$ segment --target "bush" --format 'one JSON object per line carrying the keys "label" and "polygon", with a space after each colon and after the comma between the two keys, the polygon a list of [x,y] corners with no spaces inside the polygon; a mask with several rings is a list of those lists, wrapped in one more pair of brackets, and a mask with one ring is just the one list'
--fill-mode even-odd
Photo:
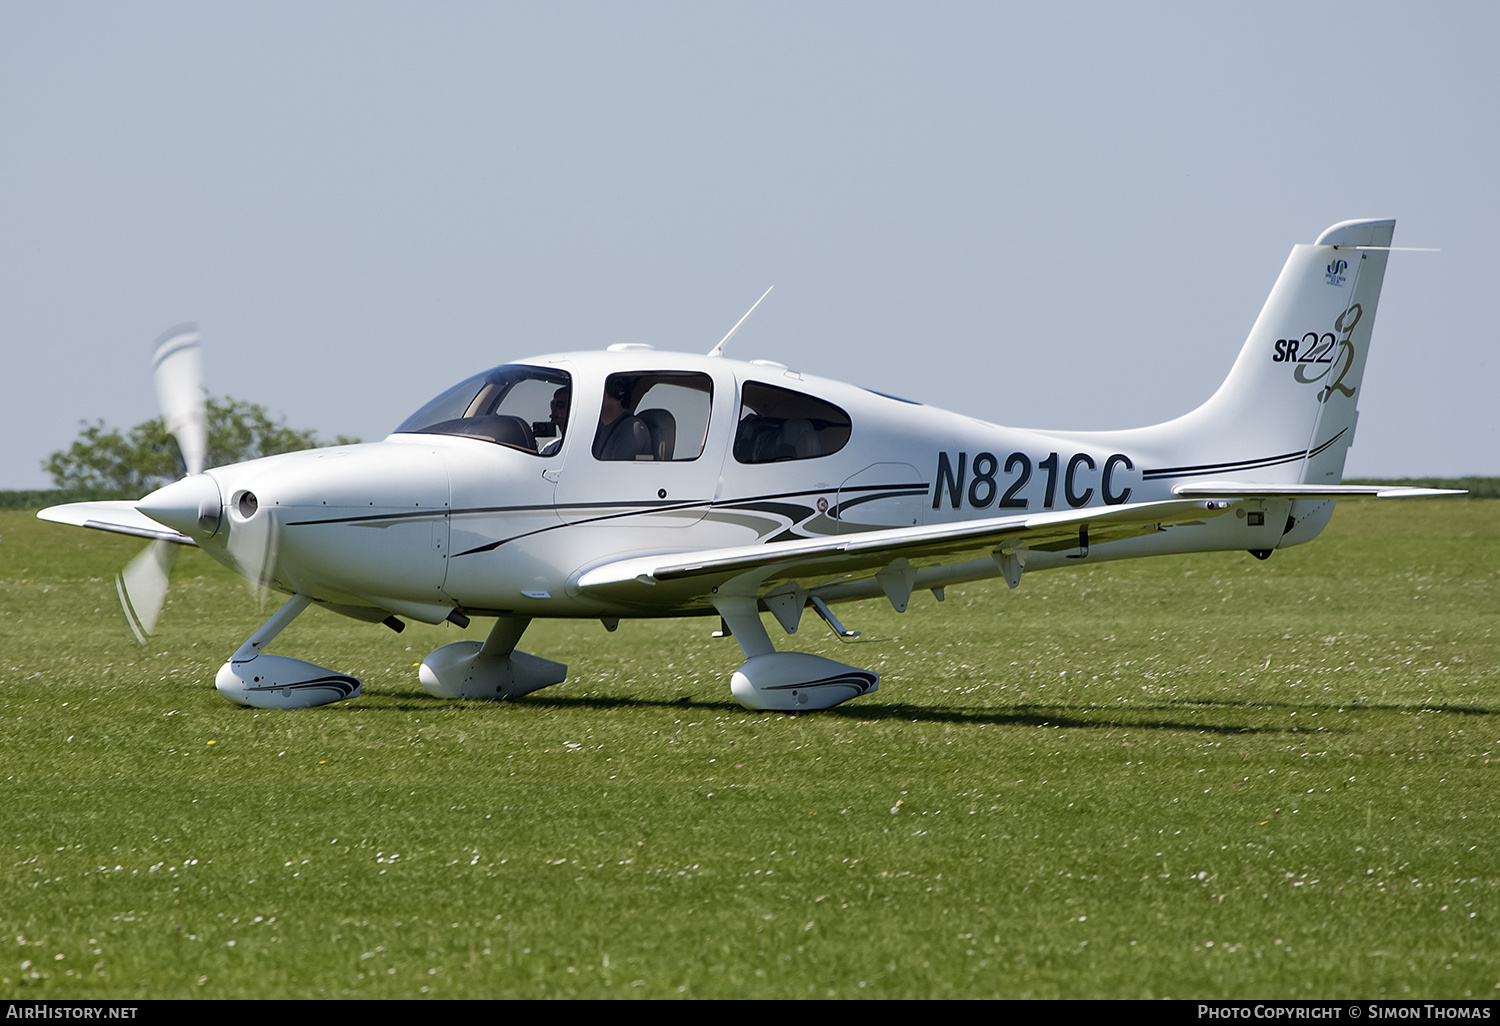
{"label": "bush", "polygon": [[[140,423],[124,434],[101,421],[84,425],[78,439],[67,449],[52,453],[42,464],[59,489],[92,495],[141,495],[181,477],[186,472],[178,447],[166,430],[162,418]],[[286,452],[312,448],[324,444],[312,430],[298,431],[280,421],[273,421],[262,405],[227,398],[207,400],[207,467],[221,466]],[[353,444],[359,440],[340,435],[332,444]]]}

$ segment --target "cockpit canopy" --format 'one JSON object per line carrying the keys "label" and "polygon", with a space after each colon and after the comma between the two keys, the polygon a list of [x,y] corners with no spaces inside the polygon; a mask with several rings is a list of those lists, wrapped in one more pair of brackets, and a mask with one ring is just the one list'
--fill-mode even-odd
{"label": "cockpit canopy", "polygon": [[536,455],[549,456],[556,451],[561,429],[566,424],[571,398],[571,376],[563,370],[522,365],[503,365],[464,380],[433,399],[397,427],[396,433],[422,433],[474,437]]}
{"label": "cockpit canopy", "polygon": [[[558,368],[508,363],[471,377],[434,398],[396,428],[396,433],[423,433],[475,438],[546,458],[560,453],[575,399],[585,407],[579,424],[593,426],[593,410],[600,410],[591,448],[593,459],[600,462],[691,462],[705,453],[714,389],[712,377],[700,371],[670,370],[613,372],[605,381],[601,407],[599,393],[575,398],[570,373]],[[733,458],[741,464],[761,464],[815,458],[840,452],[850,439],[852,426],[848,412],[826,400],[781,386],[748,379],[740,386],[740,407],[732,447]]]}

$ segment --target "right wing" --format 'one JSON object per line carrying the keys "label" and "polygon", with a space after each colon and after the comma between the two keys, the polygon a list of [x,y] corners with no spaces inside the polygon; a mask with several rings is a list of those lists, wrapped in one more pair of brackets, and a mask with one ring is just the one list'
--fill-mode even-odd
{"label": "right wing", "polygon": [[904,609],[919,569],[993,558],[1008,580],[1019,571],[1028,550],[1061,551],[1136,536],[1221,515],[1232,506],[1229,502],[1178,499],[864,532],[857,534],[628,558],[589,568],[575,582],[582,593],[641,606],[708,606],[717,593],[760,597],[789,582],[805,590],[876,577],[898,609]]}

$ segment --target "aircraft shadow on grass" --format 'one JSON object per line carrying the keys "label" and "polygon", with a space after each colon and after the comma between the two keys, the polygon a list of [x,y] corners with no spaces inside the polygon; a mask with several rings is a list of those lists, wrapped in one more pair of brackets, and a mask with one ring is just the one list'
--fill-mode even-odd
{"label": "aircraft shadow on grass", "polygon": [[[1023,726],[1087,730],[1145,730],[1240,735],[1350,734],[1347,728],[1323,726],[1211,723],[1155,718],[1164,712],[1180,712],[1186,707],[1254,711],[1287,710],[1300,713],[1347,714],[1355,712],[1429,712],[1476,716],[1494,715],[1496,710],[1474,705],[1407,705],[1359,703],[1305,703],[1230,701],[1214,699],[1183,699],[1149,705],[1089,706],[1027,704],[1001,709],[969,709],[920,707],[904,703],[874,704],[841,708],[832,714],[840,719],[969,725]],[[689,696],[671,700],[651,700],[602,696],[567,698],[557,696],[523,701],[517,705],[539,709],[624,710],[679,709],[700,713],[746,714],[742,706],[730,702],[698,701]],[[403,700],[379,705],[379,709],[406,712],[431,711],[433,702]],[[493,716],[492,706],[466,702],[476,713]]]}

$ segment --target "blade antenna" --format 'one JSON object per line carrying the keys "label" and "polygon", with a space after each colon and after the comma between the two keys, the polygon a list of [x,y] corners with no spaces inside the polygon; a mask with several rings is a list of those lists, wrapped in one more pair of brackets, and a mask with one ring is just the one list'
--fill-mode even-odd
{"label": "blade antenna", "polygon": [[765,292],[707,355],[711,357],[719,357],[723,355],[723,350],[728,342],[774,287],[773,285]]}

